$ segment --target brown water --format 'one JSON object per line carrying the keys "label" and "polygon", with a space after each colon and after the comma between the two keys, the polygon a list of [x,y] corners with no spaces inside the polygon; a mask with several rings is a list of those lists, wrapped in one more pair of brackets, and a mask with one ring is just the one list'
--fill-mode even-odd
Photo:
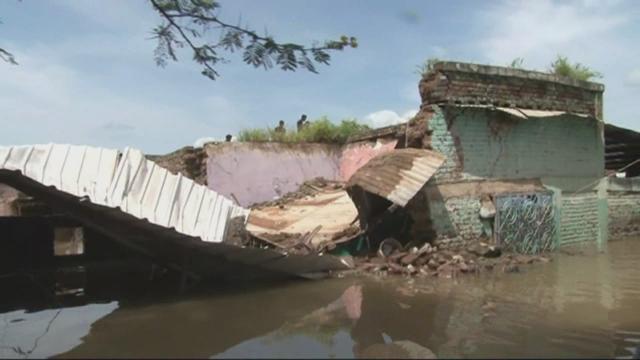
{"label": "brown water", "polygon": [[0,357],[223,357],[384,357],[427,356],[432,352],[441,357],[605,357],[630,358],[640,344],[640,238],[610,242],[606,251],[601,253],[586,251],[577,255],[557,254],[552,263],[526,266],[521,273],[464,277],[454,281],[449,280],[390,278],[383,279],[353,278],[306,282],[295,282],[258,288],[254,286],[215,291],[186,298],[160,296],[151,301],[149,295],[121,297],[106,302],[28,312],[13,310],[0,315]]}

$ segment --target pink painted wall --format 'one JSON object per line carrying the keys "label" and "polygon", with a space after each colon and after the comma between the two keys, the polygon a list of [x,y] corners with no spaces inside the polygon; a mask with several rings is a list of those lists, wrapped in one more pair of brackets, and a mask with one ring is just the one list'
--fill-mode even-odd
{"label": "pink painted wall", "polygon": [[340,146],[317,144],[251,143],[224,143],[206,146],[207,156],[207,181],[208,187],[230,199],[236,198],[241,206],[249,206],[253,204],[274,199],[289,192],[296,191],[303,182],[318,177],[323,177],[330,180],[339,180],[339,170]]}
{"label": "pink painted wall", "polygon": [[377,142],[367,141],[350,144],[343,147],[335,145],[319,144],[250,143],[241,143],[237,142],[206,145],[207,159],[207,187],[232,200],[236,199],[242,207],[275,199],[287,193],[297,190],[302,183],[317,177],[333,180],[347,181],[352,174],[376,155],[392,150],[396,146],[397,140],[378,140]]}
{"label": "pink painted wall", "polygon": [[340,165],[340,176],[342,180],[346,181],[361,167],[374,157],[394,149],[397,143],[397,139],[388,140],[380,139],[375,142],[365,141],[346,145],[343,150]]}

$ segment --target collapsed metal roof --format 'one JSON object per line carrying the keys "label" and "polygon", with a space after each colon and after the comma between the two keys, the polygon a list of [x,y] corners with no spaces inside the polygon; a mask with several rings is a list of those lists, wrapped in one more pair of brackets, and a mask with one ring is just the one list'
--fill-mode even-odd
{"label": "collapsed metal roof", "polygon": [[[348,268],[340,259],[330,256],[311,256],[287,255],[271,250],[241,247],[222,243],[230,219],[249,214],[248,210],[235,205],[217,193],[180,175],[174,175],[150,161],[138,150],[127,149],[122,153],[116,150],[82,146],[50,144],[24,146],[0,147],[0,181],[41,200],[53,207],[71,215],[83,223],[103,233],[116,241],[174,269],[190,273],[196,278],[213,276],[234,277],[241,273],[250,276],[274,273],[309,277],[328,271]],[[186,260],[188,269],[183,266]]]}
{"label": "collapsed metal roof", "polygon": [[447,105],[450,106],[464,108],[480,108],[503,112],[522,119],[533,118],[545,118],[556,117],[564,115],[570,115],[585,118],[590,118],[595,119],[594,117],[588,114],[575,113],[566,111],[548,110],[527,109],[516,107],[504,107],[488,105],[461,104],[463,105]]}
{"label": "collapsed metal roof", "polygon": [[357,219],[358,211],[345,190],[341,189],[325,189],[316,194],[277,205],[252,210],[247,223],[247,231],[257,238],[283,249],[288,250],[303,242],[308,246],[311,251],[322,251],[325,247],[353,239],[360,234],[360,228]]}
{"label": "collapsed metal roof", "polygon": [[146,159],[141,151],[129,148],[122,152],[116,150],[85,146],[49,144],[7,147],[0,147],[0,169],[20,171],[22,175],[46,185],[79,197],[87,197],[93,203],[113,208],[117,208],[138,218],[145,219],[154,224],[174,229],[179,232],[191,236],[199,237],[205,241],[222,242],[227,222],[234,217],[247,215],[250,211],[235,205],[229,200],[209,189],[179,174],[175,175],[151,161]]}
{"label": "collapsed metal roof", "polygon": [[441,154],[430,150],[409,148],[405,149],[397,149],[380,155],[374,158],[356,172],[349,180],[347,187],[359,186],[364,190],[387,199],[400,206],[405,206],[417,193],[434,174],[445,161],[445,157]]}

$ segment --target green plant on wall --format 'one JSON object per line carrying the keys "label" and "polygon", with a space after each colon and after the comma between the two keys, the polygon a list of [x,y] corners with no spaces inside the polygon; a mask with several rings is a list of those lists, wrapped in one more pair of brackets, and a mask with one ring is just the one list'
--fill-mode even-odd
{"label": "green plant on wall", "polygon": [[524,63],[524,58],[520,57],[514,59],[509,63],[508,67],[518,69],[524,69],[523,65]]}
{"label": "green plant on wall", "polygon": [[419,65],[416,65],[415,73],[421,76],[425,75],[432,70],[434,65],[437,63],[442,61],[441,59],[434,57],[430,58],[429,58]]}
{"label": "green plant on wall", "polygon": [[241,131],[238,135],[238,140],[242,142],[274,142],[297,143],[331,143],[342,144],[346,142],[348,138],[362,133],[370,129],[367,125],[359,123],[356,119],[345,119],[336,125],[324,116],[309,123],[299,131],[295,131],[290,129],[283,133],[278,132],[271,128],[263,129],[246,129]]}
{"label": "green plant on wall", "polygon": [[555,74],[555,75],[567,77],[578,80],[587,81],[598,78],[602,78],[602,74],[599,72],[592,69],[591,68],[580,63],[571,63],[568,58],[560,55],[558,55],[555,61],[550,64],[548,69],[549,73]]}

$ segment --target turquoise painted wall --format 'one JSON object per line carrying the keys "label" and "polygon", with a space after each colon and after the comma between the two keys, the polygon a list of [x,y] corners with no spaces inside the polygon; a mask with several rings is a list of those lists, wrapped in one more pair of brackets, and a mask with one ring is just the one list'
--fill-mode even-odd
{"label": "turquoise painted wall", "polygon": [[[540,178],[549,189],[554,191],[558,221],[558,243],[562,245],[575,242],[594,241],[602,242],[606,237],[607,220],[606,199],[599,199],[598,191],[599,180],[604,174],[604,149],[601,128],[596,120],[564,115],[542,119],[520,119],[501,112],[478,108],[442,108],[434,106],[434,116],[430,119],[431,141],[433,149],[445,155],[447,159],[429,184],[439,184],[488,179],[523,179]],[[430,199],[430,212],[439,237],[448,242],[457,242],[461,239],[478,237],[483,235],[479,215],[479,197],[463,197],[453,199]]]}
{"label": "turquoise painted wall", "polygon": [[[498,111],[476,108],[449,108],[444,110],[436,106],[435,116],[428,123],[432,134],[431,143],[433,148],[447,156],[447,161],[435,176],[436,182],[445,182],[486,178],[514,179],[551,177],[560,178],[576,178],[576,182],[588,179],[598,179],[604,175],[604,152],[602,139],[595,120],[566,115],[540,119],[521,119]],[[451,120],[449,128],[445,116]]]}

